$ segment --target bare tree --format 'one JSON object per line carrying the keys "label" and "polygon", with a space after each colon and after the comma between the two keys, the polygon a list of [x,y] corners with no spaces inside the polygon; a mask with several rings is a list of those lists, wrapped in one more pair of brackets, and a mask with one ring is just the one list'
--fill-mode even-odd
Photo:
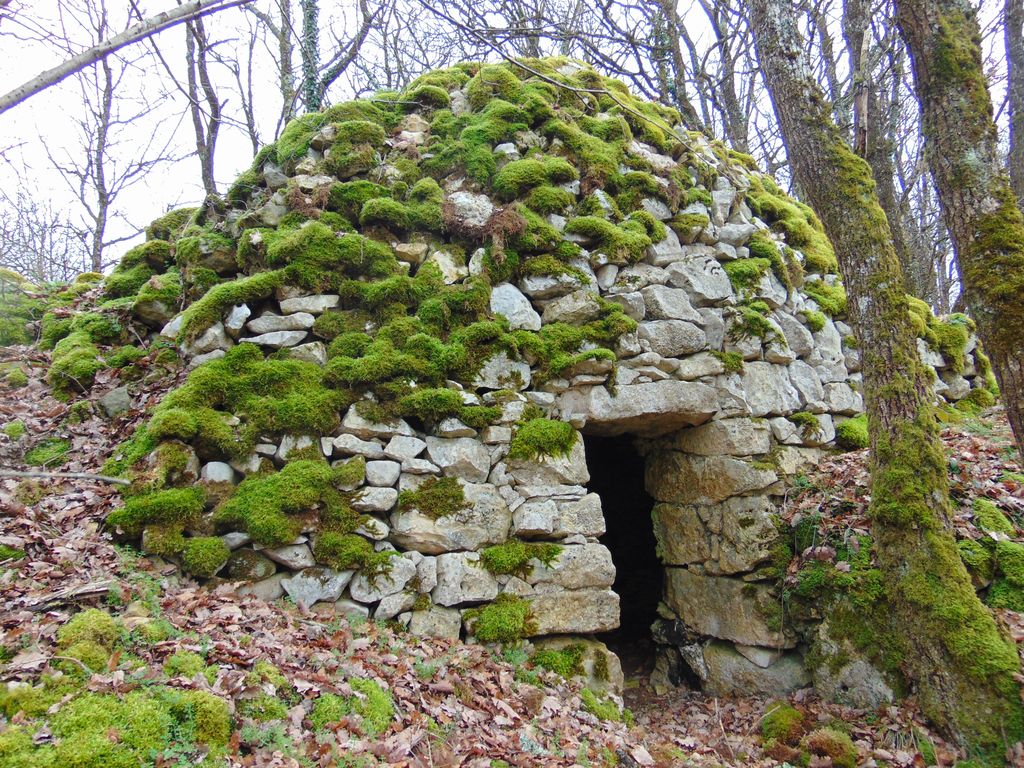
{"label": "bare tree", "polygon": [[1020,204],[1024,204],[1024,2],[1020,0],[1005,0],[1003,19],[1007,65],[1007,91],[1009,114],[1009,136],[1008,167],[1011,184]]}
{"label": "bare tree", "polygon": [[[176,159],[170,150],[171,135],[154,131],[142,137],[132,127],[154,113],[157,106],[146,93],[136,93],[130,99],[126,79],[129,72],[142,65],[143,53],[131,61],[112,55],[101,58],[91,66],[78,71],[75,76],[81,107],[73,121],[78,137],[78,147],[55,150],[44,144],[46,153],[52,165],[61,175],[81,205],[88,232],[91,269],[99,272],[105,267],[104,252],[107,247],[135,236],[134,227],[126,234],[111,236],[108,229],[112,220],[121,216],[116,204],[123,193],[141,180],[156,167]],[[105,0],[68,0],[61,7],[66,29],[76,23],[95,40],[107,39],[111,35],[113,23]]]}
{"label": "bare tree", "polygon": [[38,196],[20,186],[14,193],[0,192],[0,198],[5,214],[0,220],[0,268],[10,269],[36,283],[65,282],[90,269],[90,255],[88,247],[88,233],[70,219],[65,212],[57,210],[48,202],[39,200]]}

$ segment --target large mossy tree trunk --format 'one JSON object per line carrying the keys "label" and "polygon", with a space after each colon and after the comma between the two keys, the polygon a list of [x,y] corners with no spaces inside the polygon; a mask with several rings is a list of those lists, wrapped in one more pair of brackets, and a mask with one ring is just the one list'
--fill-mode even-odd
{"label": "large mossy tree trunk", "polygon": [[850,315],[863,353],[864,384],[872,451],[870,510],[877,562],[885,578],[887,610],[874,613],[889,616],[886,625],[874,629],[894,639],[901,650],[901,671],[917,689],[924,713],[963,746],[1001,757],[1005,741],[1020,738],[1024,716],[1014,675],[1018,669],[1017,649],[998,630],[993,616],[978,598],[959,556],[951,529],[945,458],[932,405],[929,376],[918,357],[902,277],[887,220],[879,204],[869,166],[849,148],[830,117],[830,110],[804,59],[804,49],[790,0],[748,0],[758,57],[780,123],[794,177],[820,217],[837,253],[849,300]]}
{"label": "large mossy tree trunk", "polygon": [[916,91],[921,108],[927,159],[938,189],[940,205],[956,251],[967,306],[992,363],[1018,449],[1024,457],[1024,249],[1024,219],[1001,160],[991,101],[982,65],[979,27],[972,5],[965,0],[896,0],[898,24],[911,56]]}

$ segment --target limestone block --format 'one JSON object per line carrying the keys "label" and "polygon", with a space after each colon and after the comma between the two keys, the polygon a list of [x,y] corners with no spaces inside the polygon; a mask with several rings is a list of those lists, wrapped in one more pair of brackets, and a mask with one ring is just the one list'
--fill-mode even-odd
{"label": "limestone block", "polygon": [[701,456],[666,450],[657,452],[648,457],[645,472],[645,484],[648,492],[659,501],[687,504],[708,504],[723,501],[729,497],[767,488],[778,479],[775,471],[756,467],[753,463],[729,456]]}
{"label": "limestone block", "polygon": [[611,302],[618,304],[623,308],[625,314],[632,319],[639,321],[645,317],[646,311],[646,305],[643,295],[639,292],[611,294],[608,298]]}
{"label": "limestone block", "polygon": [[666,228],[666,235],[665,239],[648,247],[646,251],[646,261],[655,266],[662,267],[685,258],[686,253],[683,249],[675,232],[670,228]]}
{"label": "limestone block", "polygon": [[416,636],[449,638],[455,640],[459,639],[461,628],[461,616],[458,610],[433,606],[426,610],[414,611],[410,620],[409,629],[410,633]]}
{"label": "limestone block", "polygon": [[475,550],[485,546],[504,542],[508,537],[512,514],[502,496],[494,486],[486,485],[463,484],[464,493],[469,506],[453,514],[434,519],[414,509],[404,509],[391,515],[392,541],[401,548],[428,554],[437,554],[457,550]]}
{"label": "limestone block", "polygon": [[693,256],[669,265],[668,269],[670,286],[685,290],[694,306],[710,306],[727,301],[732,295],[732,286],[727,275],[718,260],[709,256]]}
{"label": "limestone block", "polygon": [[700,351],[706,347],[707,339],[703,330],[698,326],[692,323],[680,320],[655,320],[640,323],[638,329],[638,336],[642,345],[645,341],[651,350],[665,357],[679,357]]}
{"label": "limestone block", "polygon": [[388,511],[393,508],[398,498],[398,491],[390,487],[377,487],[367,486],[352,497],[351,504],[352,508],[359,512],[380,514]]}
{"label": "limestone block", "polygon": [[491,289],[490,306],[492,314],[499,314],[504,316],[509,320],[510,328],[514,330],[521,329],[536,331],[541,328],[541,319],[526,296],[514,286],[505,282]]}
{"label": "limestone block", "polygon": [[591,588],[571,591],[558,591],[529,598],[532,618],[535,623],[532,635],[566,634],[583,634],[609,631],[618,627],[620,619],[618,595],[610,589]]}
{"label": "limestone block", "polygon": [[394,618],[397,615],[414,607],[415,603],[415,596],[407,592],[400,592],[383,597],[374,612],[374,616],[375,620],[382,621]]}
{"label": "limestone block", "polygon": [[309,567],[281,581],[282,588],[296,603],[309,607],[315,603],[323,601],[334,602],[340,599],[342,593],[351,580],[355,572],[350,570],[340,571],[321,566]]}
{"label": "limestone block", "polygon": [[401,435],[397,435],[388,442],[382,454],[393,460],[401,461],[418,457],[426,447],[426,442],[417,437]]}
{"label": "limestone block", "polygon": [[225,317],[223,323],[226,331],[232,338],[237,338],[251,314],[251,310],[246,304],[240,304],[231,308]]}
{"label": "limestone block", "polygon": [[364,418],[358,413],[356,406],[352,406],[346,413],[342,422],[341,430],[365,440],[375,438],[388,439],[396,435],[409,436],[414,436],[414,431],[404,420],[400,419],[387,423],[373,423]]}
{"label": "limestone block", "polygon": [[363,440],[352,434],[343,434],[333,439],[332,443],[333,449],[333,455],[347,456],[360,455],[369,460],[380,459],[385,455],[384,450],[380,442],[373,440]]}
{"label": "limestone block", "polygon": [[860,393],[853,390],[847,383],[829,383],[824,386],[824,401],[827,408],[830,412],[846,415],[856,415],[864,410],[863,398]]}
{"label": "limestone block", "polygon": [[542,323],[561,322],[573,325],[581,325],[596,319],[600,316],[601,308],[596,295],[588,290],[577,290],[565,296],[552,300],[545,306],[542,316]]}
{"label": "limestone block", "polygon": [[338,306],[341,298],[335,294],[318,294],[284,299],[279,302],[280,309],[283,314],[306,313],[317,315],[321,314],[327,310]]}
{"label": "limestone block", "polygon": [[530,585],[551,584],[567,589],[580,589],[590,587],[610,587],[615,581],[615,569],[610,552],[604,545],[595,543],[578,546],[565,546],[554,560],[548,566],[536,560],[531,561],[532,568],[526,579]]}
{"label": "limestone block", "polygon": [[298,345],[290,349],[290,358],[307,362],[322,366],[326,365],[327,359],[327,349],[325,344],[318,341]]}
{"label": "limestone block", "polygon": [[293,330],[291,331],[279,331],[264,333],[257,336],[241,338],[240,342],[251,343],[276,349],[292,347],[296,346],[306,338],[307,332],[303,330]]}
{"label": "limestone block", "polygon": [[315,319],[311,313],[299,312],[292,314],[278,315],[268,312],[248,322],[245,328],[252,334],[264,334],[273,332],[306,330],[312,327]]}
{"label": "limestone block", "polygon": [[564,417],[578,413],[586,424],[590,433],[600,435],[615,435],[629,432],[639,436],[652,437],[673,432],[685,426],[697,425],[707,421],[718,411],[718,401],[715,389],[700,382],[667,380],[619,387],[614,396],[603,387],[595,387],[586,392],[572,389],[559,397],[559,409]]}
{"label": "limestone block", "polygon": [[813,338],[811,332],[798,319],[788,312],[777,310],[773,316],[781,328],[789,349],[798,357],[803,357],[810,353],[813,347]]}
{"label": "limestone block", "polygon": [[498,581],[480,564],[480,555],[475,552],[440,553],[437,558],[437,584],[432,593],[432,598],[435,603],[446,607],[464,603],[476,603],[493,600],[499,593]]}
{"label": "limestone block", "polygon": [[799,359],[788,364],[788,372],[790,381],[797,392],[801,403],[801,407],[813,413],[820,413],[828,409],[824,396],[824,389],[820,379],[814,368]]}
{"label": "limestone block", "polygon": [[551,532],[552,538],[560,538],[575,535],[581,535],[589,537],[598,537],[604,534],[606,529],[600,498],[597,493],[590,493],[578,500],[558,502],[558,516]]}
{"label": "limestone block", "polygon": [[[228,336],[222,323],[215,323],[196,339],[184,347],[187,356],[196,356],[209,353],[218,350],[228,350],[234,343]],[[168,330],[165,326],[164,333]]]}
{"label": "limestone block", "polygon": [[559,518],[559,511],[554,501],[548,500],[528,502],[519,506],[513,515],[512,535],[528,538],[538,536],[546,537],[552,534]]}
{"label": "limestone block", "polygon": [[473,387],[497,390],[504,389],[521,390],[526,389],[531,383],[531,370],[529,365],[524,362],[511,360],[505,351],[501,351],[488,359],[482,367],[473,383]]}
{"label": "limestone block", "polygon": [[352,598],[363,603],[371,603],[376,602],[388,596],[401,592],[416,573],[416,567],[411,560],[398,556],[394,556],[389,559],[389,571],[371,578],[359,572],[353,577],[349,589]]}
{"label": "limestone block", "polygon": [[316,562],[308,545],[304,544],[294,544],[261,550],[264,555],[279,564],[291,570],[300,570],[314,566]]}
{"label": "limestone block", "polygon": [[265,579],[251,583],[243,584],[236,588],[235,594],[239,596],[250,596],[267,602],[271,602],[284,596],[284,590],[281,582],[290,575],[286,573],[278,573]]}
{"label": "limestone block", "polygon": [[665,286],[656,285],[646,287],[640,292],[645,302],[647,318],[658,320],[682,320],[700,324],[703,320],[701,314],[692,307],[686,290],[679,288],[672,288]]}
{"label": "limestone block", "polygon": [[459,438],[451,439],[428,437],[426,441],[426,449],[428,458],[440,468],[446,476],[456,477],[470,483],[485,483],[490,470],[490,454],[483,444],[471,438]]}
{"label": "limestone block", "polygon": [[686,568],[667,568],[665,602],[691,629],[703,635],[744,644],[780,648],[792,648],[797,644],[794,637],[769,628],[766,617],[779,611],[778,598],[769,586],[758,583],[748,583],[740,579],[699,574]]}
{"label": "limestone block", "polygon": [[392,487],[396,484],[401,473],[401,465],[399,462],[383,460],[375,460],[366,462],[366,477],[367,483],[373,486],[386,487]]}
{"label": "limestone block", "polygon": [[494,210],[494,206],[490,199],[487,195],[473,193],[466,191],[457,191],[447,197],[447,202],[452,206],[454,217],[462,224],[472,228],[481,228],[486,225]]}
{"label": "limestone block", "polygon": [[683,656],[701,679],[701,690],[710,695],[746,695],[757,694],[773,696],[781,696],[810,684],[811,680],[799,653],[785,653],[766,668],[754,663],[741,653],[730,643],[715,641],[703,648],[701,660],[694,664],[690,654],[684,651]]}
{"label": "limestone block", "polygon": [[703,456],[724,455],[746,456],[767,453],[772,449],[768,425],[763,422],[745,418],[732,418],[712,421],[696,427],[682,430],[672,439],[672,446],[678,450]]}
{"label": "limestone block", "polygon": [[552,456],[541,456],[535,459],[508,459],[507,464],[509,473],[516,483],[527,485],[550,485],[555,484],[582,485],[589,481],[590,477],[586,464],[584,443],[582,439],[577,438],[568,455]]}

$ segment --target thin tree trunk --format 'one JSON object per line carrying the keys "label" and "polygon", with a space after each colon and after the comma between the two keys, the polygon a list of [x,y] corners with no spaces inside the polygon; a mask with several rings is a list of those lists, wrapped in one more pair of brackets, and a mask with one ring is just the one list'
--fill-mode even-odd
{"label": "thin tree trunk", "polygon": [[103,267],[103,253],[107,222],[109,217],[110,195],[107,187],[106,172],[107,162],[106,153],[113,106],[113,73],[108,62],[104,57],[99,64],[102,74],[101,84],[102,92],[96,127],[96,140],[92,148],[94,169],[94,189],[96,196],[96,209],[91,236],[91,269],[95,272],[101,272]]}
{"label": "thin tree trunk", "polygon": [[864,386],[872,451],[870,512],[876,560],[885,580],[887,603],[882,626],[874,627],[880,644],[888,640],[899,644],[903,674],[916,685],[924,713],[961,743],[1002,752],[1003,734],[1017,739],[1024,716],[1014,675],[1020,666],[1014,645],[1000,635],[992,615],[977,598],[948,526],[950,518],[946,462],[931,401],[931,386],[918,354],[901,275],[886,218],[878,202],[868,164],[853,153],[830,118],[829,107],[804,58],[795,15],[787,0],[749,0],[758,56],[787,147],[793,174],[821,219],[836,251],[848,294],[851,318],[863,356]]}
{"label": "thin tree trunk", "polygon": [[1007,59],[1007,69],[1009,116],[1009,144],[1008,167],[1011,183],[1019,205],[1024,203],[1024,2],[1020,0],[1006,0],[1004,11],[1004,30]]}
{"label": "thin tree trunk", "polygon": [[936,183],[942,212],[957,254],[966,302],[986,351],[990,356],[1019,452],[1024,456],[1024,243],[1024,219],[1001,162],[991,101],[982,66],[979,26],[972,8],[958,0],[896,0],[898,22],[911,56],[916,91],[922,112],[922,132],[927,143],[927,158]]}
{"label": "thin tree trunk", "polygon": [[320,109],[320,92],[318,88],[319,58],[319,41],[318,0],[300,0],[300,6],[302,14],[301,60],[302,70],[301,90],[305,112],[314,112]]}

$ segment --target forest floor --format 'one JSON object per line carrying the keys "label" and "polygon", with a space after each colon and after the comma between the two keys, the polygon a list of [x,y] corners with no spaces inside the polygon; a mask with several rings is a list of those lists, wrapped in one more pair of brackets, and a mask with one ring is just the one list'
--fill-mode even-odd
{"label": "forest floor", "polygon": [[[623,722],[600,719],[585,709],[578,685],[525,663],[525,654],[405,634],[373,623],[324,622],[284,602],[271,604],[236,596],[230,583],[203,588],[166,563],[114,544],[102,530],[102,520],[120,501],[117,486],[95,480],[0,477],[0,553],[23,552],[0,566],[0,678],[6,685],[37,681],[60,664],[55,634],[74,612],[97,606],[120,618],[126,630],[157,619],[170,625],[162,640],[132,642],[130,668],[115,652],[106,671],[93,674],[83,683],[90,691],[122,693],[154,680],[179,688],[201,688],[226,699],[237,712],[246,700],[267,692],[289,703],[284,718],[260,722],[239,716],[227,749],[228,763],[237,766],[561,766],[645,766],[778,765],[761,747],[761,720],[777,703],[758,697],[713,697],[681,690],[657,697],[642,677],[629,680],[625,699],[633,714]],[[16,437],[0,434],[0,471],[27,470],[26,452],[41,447],[56,454],[46,471],[98,473],[105,459],[175,382],[172,377],[139,386],[130,411],[112,420],[102,418],[94,394],[88,410],[75,405],[78,424],[68,419],[69,406],[54,399],[45,383],[48,354],[23,348],[0,350],[0,364],[16,362],[29,373],[28,385],[13,390],[0,383],[0,428],[20,420],[25,433]],[[971,500],[979,496],[997,499],[1019,527],[1024,518],[1024,487],[1004,417],[994,411],[944,428],[958,526],[970,537],[983,535],[971,525]],[[954,764],[955,752],[925,726],[911,699],[875,712],[835,706],[801,690],[789,698],[811,724],[837,725],[853,738],[860,766]],[[816,476],[802,479],[783,516],[822,514],[825,525],[866,532],[867,472],[864,451],[828,457]],[[371,739],[357,716],[317,731],[308,719],[312,701],[322,690],[351,694],[344,681],[356,677],[376,679],[392,693],[395,714],[385,731]],[[182,649],[200,653],[213,673],[168,678],[162,663]],[[1018,641],[1024,640],[1024,616],[1001,610],[998,615]],[[273,680],[249,674],[259,660],[273,664],[284,676]],[[98,394],[118,383],[101,376],[92,390]],[[829,757],[810,757],[811,767],[833,765]],[[53,739],[44,726],[34,737],[37,744]],[[156,765],[188,765],[166,758]],[[9,712],[15,726],[26,718]],[[50,441],[67,440],[69,451]]]}

